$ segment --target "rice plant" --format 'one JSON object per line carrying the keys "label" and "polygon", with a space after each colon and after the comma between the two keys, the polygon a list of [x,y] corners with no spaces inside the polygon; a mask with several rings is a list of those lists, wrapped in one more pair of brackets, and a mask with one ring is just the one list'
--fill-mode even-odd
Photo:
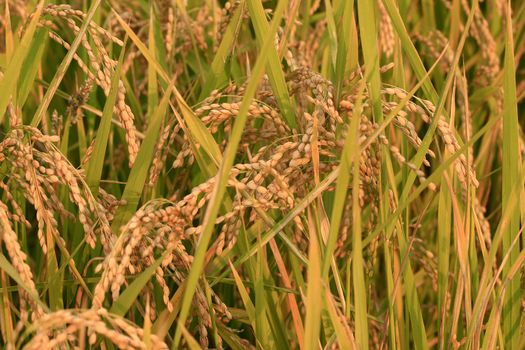
{"label": "rice plant", "polygon": [[150,0],[101,1],[0,0],[0,347],[7,349],[498,349],[525,349],[525,241],[521,221],[525,221],[525,138],[522,132],[525,94],[525,1],[495,0]]}

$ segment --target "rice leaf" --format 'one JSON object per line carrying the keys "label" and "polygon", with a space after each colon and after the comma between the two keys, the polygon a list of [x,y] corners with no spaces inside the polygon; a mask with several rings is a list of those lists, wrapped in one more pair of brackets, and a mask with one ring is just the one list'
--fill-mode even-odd
{"label": "rice leaf", "polygon": [[[519,128],[516,94],[516,87],[513,32],[512,27],[511,9],[507,2],[506,18],[504,74],[503,89],[504,93],[503,110],[503,134],[502,191],[502,206],[505,207],[509,202],[509,198],[516,195],[513,189],[519,178],[521,163],[519,148]],[[506,349],[519,349],[519,327],[522,315],[521,308],[518,301],[522,300],[523,290],[521,283],[521,276],[517,276],[509,280],[508,290],[505,294],[505,299],[501,315],[503,323],[502,329]],[[511,247],[513,241],[520,231],[520,211],[517,205],[509,219],[509,223],[503,235],[503,252],[509,252],[509,263],[503,271],[503,277],[507,277],[510,272],[510,267],[516,260],[520,252],[519,246]]]}
{"label": "rice leaf", "polygon": [[227,82],[227,77],[224,70],[224,67],[230,56],[235,45],[235,40],[237,37],[241,24],[241,14],[245,6],[245,1],[243,0],[234,13],[225,31],[222,36],[222,40],[210,66],[210,70],[207,75],[203,88],[199,97],[199,101],[203,99],[211,93],[215,89]]}
{"label": "rice leaf", "polygon": [[308,253],[309,262],[307,276],[307,280],[308,286],[306,298],[306,315],[304,335],[305,343],[305,349],[310,350],[318,348],[319,343],[322,303],[321,294],[319,291],[319,287],[322,283],[321,278],[321,266],[320,247],[317,236],[315,232],[311,232],[309,243],[309,255]]}
{"label": "rice leaf", "polygon": [[98,195],[104,163],[113,114],[117,96],[121,74],[122,65],[125,55],[125,47],[123,47],[120,56],[118,63],[112,75],[110,90],[104,107],[102,117],[97,132],[92,155],[88,163],[86,171],[86,182],[94,196]]}
{"label": "rice leaf", "polygon": [[20,77],[19,73],[22,68],[22,65],[28,56],[30,54],[35,52],[35,48],[31,46],[37,26],[39,20],[43,9],[44,1],[40,1],[26,31],[7,66],[0,83],[0,91],[3,91],[0,95],[0,123],[2,123],[10,98],[13,96]]}
{"label": "rice leaf", "polygon": [[381,82],[379,67],[380,62],[376,33],[376,17],[374,5],[373,1],[361,0],[357,1],[358,9],[359,23],[362,47],[365,65],[365,77],[369,85],[370,98],[373,106],[373,113],[376,121],[381,122],[383,118],[380,96]]}
{"label": "rice leaf", "polygon": [[168,254],[170,252],[166,252],[146,269],[137,276],[126,288],[120,295],[113,303],[109,311],[113,314],[121,316],[125,315],[143,290],[145,286],[151,279],[157,269]]}
{"label": "rice leaf", "polygon": [[[263,43],[267,40],[268,34],[271,30],[267,20],[261,0],[246,0],[248,9],[250,13],[250,18],[254,27],[258,44],[262,51],[264,49],[268,50],[265,54],[268,56],[267,71],[270,83],[274,92],[282,114],[287,124],[293,129],[297,124],[295,119],[293,102],[289,94],[287,86],[278,53],[274,45],[267,46]],[[282,0],[278,3],[285,2],[289,2],[286,0]],[[275,14],[273,22],[276,18]]]}

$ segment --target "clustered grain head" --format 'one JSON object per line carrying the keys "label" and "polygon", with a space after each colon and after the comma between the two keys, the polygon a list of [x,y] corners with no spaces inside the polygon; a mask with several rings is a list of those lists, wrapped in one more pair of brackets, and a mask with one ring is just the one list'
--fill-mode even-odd
{"label": "clustered grain head", "polygon": [[70,201],[75,204],[78,211],[77,218],[83,227],[86,241],[91,247],[95,247],[97,237],[107,247],[111,238],[111,232],[107,218],[85,183],[81,172],[72,166],[64,155],[59,151],[54,143],[58,140],[58,136],[50,136],[42,134],[38,129],[24,126],[12,130],[0,144],[0,159],[11,167],[11,172],[7,177],[7,181],[2,184],[3,191],[9,199],[14,213],[9,215],[19,221],[27,224],[28,218],[24,218],[18,206],[10,194],[14,191],[19,191],[36,210],[37,233],[41,247],[45,253],[49,249],[54,249],[54,241],[61,238],[58,229],[58,223],[55,213],[60,215],[65,219],[74,217],[65,208],[59,198],[60,185],[68,190]]}
{"label": "clustered grain head", "polygon": [[[46,314],[33,324],[30,329],[33,335],[24,348],[37,350],[50,349],[67,348],[71,346],[78,347],[82,344],[86,345],[84,337],[87,335],[89,345],[93,346],[102,339],[106,339],[119,349],[148,349],[148,345],[145,341],[144,329],[121,317],[110,314],[107,310],[103,309],[93,310],[79,310],[69,309],[67,310],[60,310]],[[149,334],[150,347],[156,349],[168,349],[167,344],[153,334]]]}
{"label": "clustered grain head", "polygon": [[[68,109],[76,119],[80,109],[85,102],[93,84],[100,87],[107,96],[110,91],[111,77],[118,63],[110,57],[104,42],[111,42],[122,47],[123,42],[106,30],[90,21],[86,35],[82,37],[81,45],[85,50],[88,62],[84,61],[78,54],[74,54],[75,61],[88,77],[84,85],[70,100]],[[55,21],[62,21],[76,36],[80,31],[79,23],[85,19],[85,14],[79,10],[75,10],[69,5],[56,5],[52,4],[46,6],[43,13],[44,15],[40,21],[40,26],[49,28],[49,37],[66,49],[70,49],[70,44],[62,38],[57,32],[53,30],[56,26]],[[121,79],[118,85],[117,98],[115,112],[125,132],[129,158],[129,166],[133,165],[138,152],[139,144],[134,120],[135,116],[126,101],[126,89]]]}

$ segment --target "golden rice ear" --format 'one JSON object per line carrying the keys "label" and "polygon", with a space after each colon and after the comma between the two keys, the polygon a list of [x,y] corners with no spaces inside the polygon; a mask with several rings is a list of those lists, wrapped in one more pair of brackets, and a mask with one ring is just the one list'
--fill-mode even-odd
{"label": "golden rice ear", "polygon": [[[24,347],[26,349],[41,349],[48,350],[60,348],[69,344],[85,344],[85,336],[87,335],[88,344],[94,345],[101,341],[106,341],[119,348],[143,349],[147,347],[144,329],[121,317],[110,314],[104,309],[94,310],[80,310],[66,309],[48,313],[33,323],[27,326],[27,330],[34,334]],[[168,350],[167,344],[154,334],[148,334],[149,346],[155,349]]]}
{"label": "golden rice ear", "polygon": [[394,52],[395,44],[395,34],[390,17],[387,12],[383,4],[382,0],[377,1],[379,12],[379,42],[381,49],[382,53],[389,59],[391,58]]}
{"label": "golden rice ear", "polygon": [[[67,191],[63,193],[68,196],[72,204],[76,206],[78,213],[77,219],[82,226],[87,244],[94,248],[99,233],[106,240],[110,231],[108,219],[100,209],[99,204],[94,198],[84,181],[83,174],[74,168],[64,155],[54,146],[59,140],[59,136],[42,134],[40,130],[32,127],[23,126],[10,132],[2,143],[3,155],[13,171],[8,177],[11,181],[1,186],[6,196],[10,199],[10,186],[18,186],[22,188],[25,199],[34,206],[36,213],[37,233],[42,250],[47,253],[50,242],[54,246],[54,239],[60,239],[59,224],[55,216],[55,212],[69,219],[72,215],[66,210],[58,190],[60,185],[64,185]],[[15,219],[25,221],[20,208],[16,201],[12,200],[11,205],[16,214]],[[50,237],[48,233],[53,233]]]}
{"label": "golden rice ear", "polygon": [[13,230],[11,226],[7,207],[4,203],[0,202],[0,224],[1,240],[5,246],[7,252],[10,258],[12,264],[17,271],[23,285],[27,289],[20,292],[25,302],[30,304],[32,311],[31,315],[32,319],[37,319],[41,317],[44,312],[40,304],[35,301],[38,296],[34,279],[30,266],[27,263],[27,256],[21,249],[17,234]]}
{"label": "golden rice ear", "polygon": [[[89,84],[85,87],[89,87],[92,81],[103,90],[106,95],[109,93],[111,82],[111,75],[117,63],[115,60],[111,59],[105,46],[105,41],[109,41],[119,46],[123,46],[123,42],[101,27],[91,22],[88,28],[89,39],[83,38],[81,44],[85,51],[88,61],[87,63],[77,54],[74,55],[74,59],[86,75],[87,73]],[[123,82],[120,81],[117,96],[117,102],[115,106],[115,111],[121,126],[125,131],[130,168],[133,165],[139,149],[139,143],[132,110],[126,102],[126,90]],[[50,4],[43,10],[45,14],[57,21],[63,21],[70,30],[75,34],[79,32],[78,21],[83,20],[86,14],[81,11],[72,9],[70,5],[58,5]],[[64,40],[57,34],[51,30],[48,32],[50,38],[66,48],[70,49],[70,44]],[[53,21],[47,20],[42,20],[40,25],[48,27],[53,26]],[[78,92],[80,95],[89,93],[90,87],[87,90]],[[84,99],[80,99],[80,104],[75,109],[82,107]]]}

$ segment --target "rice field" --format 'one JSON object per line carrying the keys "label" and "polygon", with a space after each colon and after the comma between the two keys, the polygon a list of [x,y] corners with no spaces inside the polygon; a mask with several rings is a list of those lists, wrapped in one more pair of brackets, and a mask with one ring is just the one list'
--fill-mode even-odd
{"label": "rice field", "polygon": [[105,0],[0,0],[0,349],[331,349],[490,349],[525,350],[525,167],[522,159],[525,154],[525,1],[517,0]]}

